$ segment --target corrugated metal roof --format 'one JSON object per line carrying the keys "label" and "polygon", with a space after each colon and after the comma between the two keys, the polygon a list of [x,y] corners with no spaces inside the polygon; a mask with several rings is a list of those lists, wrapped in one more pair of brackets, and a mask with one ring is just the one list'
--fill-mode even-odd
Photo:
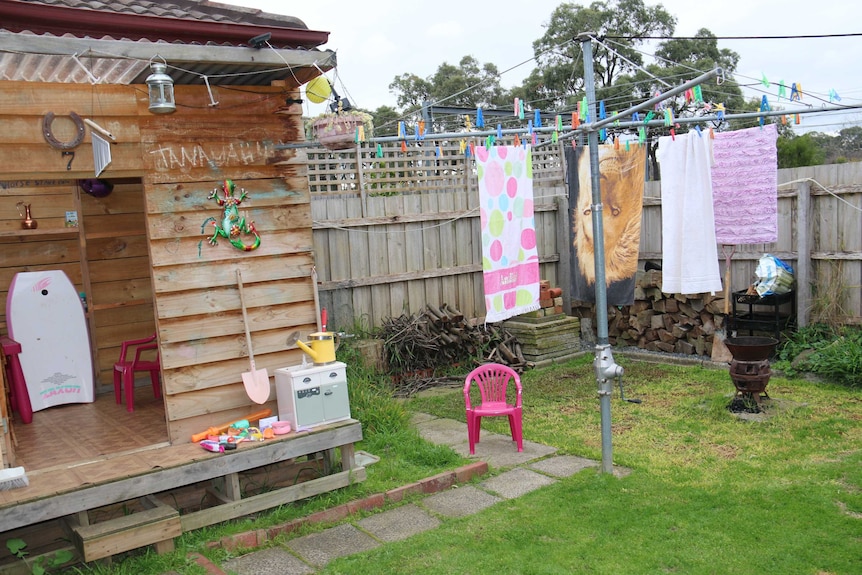
{"label": "corrugated metal roof", "polygon": [[[150,73],[149,63],[152,58],[163,59],[168,63],[168,72],[176,84],[202,84],[206,81],[213,85],[269,85],[278,79],[296,87],[336,65],[335,54],[331,51],[308,47],[278,48],[269,43],[258,49],[247,46],[255,26],[273,27],[282,39],[290,38],[293,30],[300,34],[296,43],[307,41],[309,31],[301,21],[292,17],[269,14],[256,10],[199,0],[175,0],[166,4],[143,0],[1,0],[0,9],[8,8],[12,3],[56,6],[66,15],[70,10],[98,12],[98,19],[84,21],[97,35],[82,35],[75,33],[56,34],[49,32],[47,22],[43,28],[23,29],[10,24],[11,19],[4,18],[0,26],[0,80],[73,83],[142,84]],[[147,37],[131,38],[120,28],[111,28],[111,14],[125,13],[134,17],[146,11],[146,22],[160,24],[161,30],[146,26],[151,35],[170,39],[175,35],[196,33],[208,37],[214,22],[219,22],[219,30],[230,27],[232,38],[244,38],[242,45],[224,40],[223,34],[205,42],[155,41]],[[98,28],[111,30],[112,35],[98,34]],[[177,27],[176,18],[184,20],[183,26]],[[140,27],[141,19],[134,19],[135,27]]]}

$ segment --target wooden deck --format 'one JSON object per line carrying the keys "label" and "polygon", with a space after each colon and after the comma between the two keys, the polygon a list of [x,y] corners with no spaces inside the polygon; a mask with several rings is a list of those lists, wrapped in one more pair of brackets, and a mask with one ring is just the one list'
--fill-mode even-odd
{"label": "wooden deck", "polygon": [[[172,446],[168,444],[159,400],[144,396],[145,388],[140,390],[134,414],[113,403],[113,396],[99,397],[96,402],[36,412],[32,425],[16,425],[18,463],[26,468],[30,486],[0,492],[0,530],[5,538],[15,536],[15,530],[29,530],[60,521],[73,531],[73,539],[82,558],[87,561],[162,541],[158,539],[132,539],[122,535],[105,545],[104,539],[88,546],[88,538],[103,525],[100,535],[115,530],[120,518],[98,523],[99,514],[92,511],[119,504],[140,510],[140,503],[161,508],[152,511],[174,526],[173,535],[261,511],[365,480],[365,469],[355,465],[353,444],[362,438],[361,424],[353,419],[316,427],[307,432],[289,434],[262,442],[242,442],[234,452],[211,453],[192,443]],[[319,462],[323,472],[303,481],[255,494],[241,493],[240,474],[276,464],[314,458]],[[153,495],[179,491],[204,484],[216,487],[205,490],[217,500],[212,505],[181,513],[175,508],[176,498],[164,497],[158,502]],[[133,521],[139,514],[143,522],[147,511],[121,518],[123,523],[133,522],[126,530],[129,534],[142,530]],[[334,467],[335,451],[340,449],[341,467]],[[108,412],[110,426],[102,421]]]}

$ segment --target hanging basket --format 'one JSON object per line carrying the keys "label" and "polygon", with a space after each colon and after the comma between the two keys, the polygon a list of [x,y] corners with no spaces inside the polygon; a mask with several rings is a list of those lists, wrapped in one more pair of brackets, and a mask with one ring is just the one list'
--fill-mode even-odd
{"label": "hanging basket", "polygon": [[332,150],[342,150],[352,148],[355,144],[356,134],[356,130],[365,123],[365,119],[361,116],[350,114],[341,114],[322,117],[315,120],[312,125],[312,132],[315,138],[326,148]]}

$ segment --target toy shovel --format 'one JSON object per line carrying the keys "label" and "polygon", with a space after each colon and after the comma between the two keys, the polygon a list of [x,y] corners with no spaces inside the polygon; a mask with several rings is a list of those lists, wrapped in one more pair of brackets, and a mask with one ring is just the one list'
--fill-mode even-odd
{"label": "toy shovel", "polygon": [[268,400],[270,392],[270,383],[268,373],[266,369],[256,369],[245,301],[241,272],[238,268],[236,272],[241,304],[246,338],[251,371],[242,373],[242,380],[247,394],[255,403],[262,404]]}

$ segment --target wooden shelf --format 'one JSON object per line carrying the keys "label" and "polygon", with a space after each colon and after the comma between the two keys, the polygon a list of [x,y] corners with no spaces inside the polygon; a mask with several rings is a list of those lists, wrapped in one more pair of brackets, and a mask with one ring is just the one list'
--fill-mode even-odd
{"label": "wooden shelf", "polygon": [[75,227],[71,228],[56,228],[9,230],[0,230],[0,237],[17,237],[42,236],[65,235],[70,237],[79,236],[79,228]]}

